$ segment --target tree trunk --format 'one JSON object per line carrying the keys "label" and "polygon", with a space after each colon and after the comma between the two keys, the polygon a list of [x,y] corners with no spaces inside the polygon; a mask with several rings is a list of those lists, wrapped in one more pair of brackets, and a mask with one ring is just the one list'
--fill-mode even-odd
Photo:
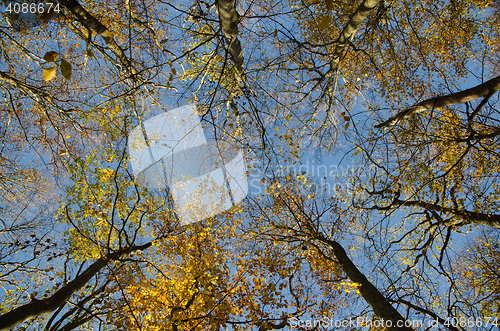
{"label": "tree trunk", "polygon": [[356,11],[351,18],[340,34],[336,41],[336,47],[333,53],[333,58],[330,64],[330,71],[334,71],[337,69],[341,54],[347,44],[348,41],[352,36],[359,26],[366,18],[371,12],[379,2],[379,0],[364,0],[359,6]]}
{"label": "tree trunk", "polygon": [[427,210],[439,212],[453,215],[450,225],[459,223],[457,222],[462,221],[465,223],[471,223],[500,228],[500,215],[494,214],[488,214],[476,212],[465,210],[459,210],[430,203],[419,201],[407,201],[396,199],[389,206],[406,206],[410,207],[413,206],[420,207]]}
{"label": "tree trunk", "polygon": [[216,1],[218,13],[225,39],[228,45],[228,49],[230,54],[237,69],[241,72],[243,69],[243,56],[240,42],[238,38],[238,26],[239,16],[235,8],[235,0],[219,0]]}
{"label": "tree trunk", "polygon": [[146,249],[151,246],[151,242],[140,246],[133,246],[107,255],[97,260],[91,265],[81,274],[57,291],[51,296],[43,300],[34,299],[29,303],[16,308],[11,311],[0,316],[0,331],[8,330],[31,318],[43,315],[56,309],[65,303],[69,298],[73,294],[79,290],[104,267],[110,262],[116,260],[125,254],[135,251]]}
{"label": "tree trunk", "polygon": [[386,330],[397,330],[408,331],[413,330],[413,328],[404,326],[406,321],[399,313],[367,278],[359,270],[352,262],[343,248],[338,242],[321,237],[316,238],[331,247],[339,264],[341,265],[342,269],[351,281],[359,284],[358,289],[361,295],[372,308],[377,317],[383,319],[383,325],[386,326]]}
{"label": "tree trunk", "polygon": [[500,88],[500,76],[498,76],[484,83],[463,91],[451,94],[428,99],[405,109],[387,120],[386,121],[375,126],[375,128],[381,128],[394,126],[396,124],[400,121],[413,115],[427,110],[451,105],[464,103],[475,99],[496,93]]}
{"label": "tree trunk", "polygon": [[101,36],[113,54],[118,58],[124,69],[134,76],[138,75],[138,72],[124,53],[122,48],[117,44],[113,37],[111,32],[98,20],[94,17],[83,7],[75,0],[60,0],[60,3],[70,11],[84,27],[96,33]]}

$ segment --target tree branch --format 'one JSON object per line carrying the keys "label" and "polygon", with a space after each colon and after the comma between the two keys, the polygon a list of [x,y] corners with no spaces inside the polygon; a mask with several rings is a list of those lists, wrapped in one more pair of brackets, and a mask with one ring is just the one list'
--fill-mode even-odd
{"label": "tree branch", "polygon": [[31,318],[45,314],[56,309],[68,300],[70,296],[79,290],[94,276],[104,267],[110,262],[118,259],[123,255],[136,251],[141,251],[150,247],[153,244],[150,242],[140,246],[133,246],[121,249],[113,253],[108,254],[96,261],[91,265],[81,274],[57,291],[51,296],[43,300],[34,299],[29,303],[16,308],[11,311],[0,316],[0,331],[9,330],[19,324]]}
{"label": "tree branch", "polygon": [[371,12],[379,2],[379,0],[364,0],[359,6],[356,11],[350,19],[347,24],[341,32],[335,43],[337,44],[333,53],[333,59],[331,62],[331,70],[336,70],[338,65],[340,56],[342,52],[347,44],[349,40],[353,35],[359,26],[366,18]]}
{"label": "tree branch", "polygon": [[[413,330],[412,328],[404,326],[406,321],[402,316],[389,302],[380,292],[359,270],[350,259],[342,246],[337,242],[317,235],[315,238],[331,247],[338,262],[347,276],[351,281],[359,284],[358,289],[361,295],[372,308],[375,314],[384,320],[384,325],[387,326],[385,330]],[[390,328],[387,321],[391,321],[392,326]],[[398,327],[397,324],[402,325],[402,327]]]}
{"label": "tree branch", "polygon": [[402,120],[409,117],[414,114],[420,113],[426,110],[435,108],[464,103],[478,98],[496,93],[500,88],[500,76],[498,76],[484,83],[463,91],[451,94],[428,99],[407,108],[386,120],[386,121],[375,126],[375,128],[379,128],[392,127]]}
{"label": "tree branch", "polygon": [[221,25],[228,47],[229,53],[230,53],[234,63],[240,73],[243,69],[243,56],[240,42],[238,38],[238,26],[239,16],[235,8],[235,0],[217,0],[216,3],[220,21],[221,21]]}
{"label": "tree branch", "polygon": [[419,312],[427,315],[431,317],[436,321],[441,324],[445,326],[450,330],[454,331],[458,331],[460,330],[452,325],[445,325],[446,320],[440,317],[436,314],[435,313],[424,308],[423,308],[403,299],[399,299],[397,300],[390,300],[395,303],[400,303],[404,304],[413,309]]}
{"label": "tree branch", "polygon": [[133,76],[137,76],[138,72],[124,53],[122,48],[117,44],[113,37],[111,32],[98,20],[93,16],[75,0],[61,0],[60,3],[76,16],[78,22],[88,29],[93,31],[102,37],[108,47],[118,58],[125,69]]}
{"label": "tree branch", "polygon": [[500,215],[494,214],[489,214],[476,212],[465,210],[459,210],[430,203],[419,201],[409,201],[394,199],[389,207],[390,208],[393,206],[414,206],[423,208],[430,211],[440,212],[453,215],[450,225],[456,224],[460,221],[464,221],[466,223],[472,223],[494,227],[500,227]]}

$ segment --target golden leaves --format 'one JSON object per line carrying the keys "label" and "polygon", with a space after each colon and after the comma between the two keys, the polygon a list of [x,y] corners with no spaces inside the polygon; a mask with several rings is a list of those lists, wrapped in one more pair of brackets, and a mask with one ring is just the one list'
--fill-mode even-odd
{"label": "golden leaves", "polygon": [[56,74],[56,67],[50,67],[52,68],[44,69],[43,72],[43,80],[48,82],[54,78]]}
{"label": "golden leaves", "polygon": [[346,115],[346,112],[342,112],[340,115],[340,117],[344,119],[345,122],[346,120],[345,126],[344,124],[344,129],[347,130],[350,124],[351,117],[350,119],[350,117]]}
{"label": "golden leaves", "polygon": [[[72,68],[71,64],[68,61],[63,58],[61,61],[60,66],[59,65],[61,72],[62,76],[68,80],[70,80],[71,76]],[[43,70],[43,80],[47,82],[55,78],[57,71],[57,67],[51,67]],[[53,62],[57,59],[58,53],[53,51],[50,51],[45,54],[43,58],[48,62]]]}
{"label": "golden leaves", "polygon": [[113,38],[113,37],[112,33],[108,30],[105,30],[102,34],[101,32],[101,36],[106,39],[107,38]]}

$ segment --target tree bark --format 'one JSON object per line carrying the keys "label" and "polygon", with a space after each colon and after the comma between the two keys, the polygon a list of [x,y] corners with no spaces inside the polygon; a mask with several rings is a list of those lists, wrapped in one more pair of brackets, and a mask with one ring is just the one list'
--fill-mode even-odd
{"label": "tree bark", "polygon": [[97,260],[91,265],[81,274],[57,291],[51,296],[43,300],[34,299],[29,303],[16,308],[11,311],[0,316],[0,331],[9,330],[19,324],[31,318],[43,315],[56,309],[67,301],[69,297],[79,290],[104,267],[110,262],[118,259],[125,254],[146,249],[151,246],[151,242],[140,246],[134,246],[122,249],[116,252],[107,255]]}
{"label": "tree bark", "polygon": [[133,76],[137,76],[138,72],[124,53],[122,48],[117,44],[113,37],[111,32],[98,20],[93,16],[75,0],[60,0],[60,3],[70,11],[84,27],[96,33],[101,36],[113,54],[118,58],[124,69],[128,71]]}
{"label": "tree bark", "polygon": [[494,227],[500,228],[500,215],[494,214],[489,214],[469,211],[467,210],[459,210],[430,203],[419,201],[408,201],[396,199],[395,198],[389,207],[396,206],[409,206],[409,207],[413,206],[420,207],[427,210],[432,211],[444,213],[453,215],[450,225],[456,225],[459,221],[463,221],[466,223],[472,223]]}
{"label": "tree bark", "polygon": [[359,26],[366,18],[371,12],[379,2],[379,0],[364,0],[359,6],[356,11],[351,18],[340,34],[336,41],[336,45],[337,44],[333,53],[333,58],[330,64],[330,71],[335,71],[337,68],[340,60],[340,56],[346,45],[348,41],[352,36]]}
{"label": "tree bark", "polygon": [[317,237],[317,239],[331,247],[338,262],[347,276],[351,281],[359,284],[358,289],[361,295],[372,308],[374,312],[379,318],[383,319],[383,325],[386,326],[386,330],[397,330],[408,331],[413,330],[413,328],[404,326],[406,321],[399,313],[380,292],[359,270],[349,258],[346,252],[340,244],[334,241],[321,237]]}
{"label": "tree bark", "polygon": [[216,1],[218,13],[225,39],[228,45],[228,49],[230,54],[237,69],[241,72],[243,69],[243,56],[240,42],[238,38],[238,26],[239,16],[236,10],[235,0],[218,0]]}
{"label": "tree bark", "polygon": [[375,126],[377,128],[392,127],[402,120],[409,117],[414,114],[420,113],[426,110],[433,109],[437,107],[442,107],[451,105],[464,103],[475,99],[496,93],[500,88],[500,76],[498,76],[484,83],[463,91],[451,94],[428,99],[409,107],[398,113],[382,123]]}

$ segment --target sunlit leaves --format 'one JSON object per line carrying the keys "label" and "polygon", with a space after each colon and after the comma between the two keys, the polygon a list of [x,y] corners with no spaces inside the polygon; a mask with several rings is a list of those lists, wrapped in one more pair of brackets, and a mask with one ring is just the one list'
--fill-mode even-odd
{"label": "sunlit leaves", "polygon": [[495,317],[500,318],[499,312],[500,306],[500,277],[500,247],[498,241],[499,234],[498,231],[489,231],[481,234],[478,238],[466,245],[456,260],[458,272],[460,276],[458,283],[464,293],[471,294],[480,309],[480,315],[484,317]]}
{"label": "sunlit leaves", "polygon": [[[269,3],[259,3],[242,12],[240,35],[247,65],[244,75],[234,70],[214,7],[207,9],[207,20],[183,20],[184,12],[172,16],[173,4],[167,10],[153,2],[144,8],[127,1],[122,7],[82,5],[107,28],[101,34],[85,31],[81,24],[66,26],[65,21],[44,23],[39,29],[2,39],[11,76],[24,83],[10,89],[14,102],[6,102],[3,123],[7,128],[4,141],[14,150],[22,150],[35,141],[42,141],[48,172],[57,173],[57,182],[65,186],[64,199],[57,217],[66,230],[64,238],[75,254],[67,257],[89,262],[130,243],[139,243],[156,236],[153,249],[111,264],[102,277],[113,275],[104,308],[113,312],[101,318],[118,329],[226,329],[229,321],[248,321],[234,328],[264,328],[263,320],[279,320],[296,312],[298,316],[330,315],[347,292],[357,293],[355,284],[339,282],[343,272],[314,241],[320,230],[326,236],[342,239],[362,228],[358,246],[368,245],[364,238],[383,244],[399,242],[399,255],[390,263],[382,263],[381,286],[393,265],[411,266],[420,246],[429,237],[423,226],[432,223],[422,214],[409,216],[400,224],[421,225],[402,240],[403,229],[391,225],[370,227],[371,214],[354,226],[354,212],[345,218],[346,209],[332,202],[335,194],[345,199],[341,204],[361,201],[369,192],[382,191],[382,197],[368,201],[387,208],[396,196],[434,202],[443,206],[488,211],[498,210],[499,189],[495,185],[498,169],[495,108],[488,105],[473,121],[467,121],[474,104],[452,109],[437,109],[417,116],[384,134],[375,133],[355,146],[363,169],[373,161],[378,170],[364,178],[352,178],[353,188],[321,197],[307,189],[311,183],[303,173],[285,177],[282,191],[273,186],[249,204],[237,206],[220,217],[180,228],[164,189],[150,190],[141,187],[128,166],[125,144],[128,129],[138,124],[138,116],[153,110],[161,96],[171,103],[198,102],[200,115],[207,121],[217,121],[217,132],[246,146],[249,160],[266,163],[266,173],[256,181],[266,185],[275,161],[294,164],[303,152],[322,154],[325,158],[341,156],[316,151],[311,145],[331,148],[338,133],[356,126],[355,134],[367,133],[380,108],[392,111],[439,92],[456,89],[469,72],[477,74],[473,62],[497,53],[498,37],[480,1],[380,3],[343,46],[337,42],[340,32],[358,7],[359,2],[305,1],[284,4],[293,11],[274,15]],[[35,172],[20,172],[14,181],[36,180]],[[335,50],[341,49],[338,68],[329,72]],[[110,38],[122,48],[124,56],[112,53]],[[409,282],[395,282],[395,288],[414,290]],[[186,86],[178,95],[170,94],[171,85]],[[374,259],[390,259],[383,246]],[[439,237],[429,250],[444,247],[443,238]],[[129,60],[140,74],[130,75]],[[14,134],[11,129],[17,120],[22,124]],[[344,140],[343,147],[351,149],[350,141]],[[424,278],[415,277],[420,289]],[[64,79],[55,79],[58,69]],[[382,107],[372,107],[373,99]],[[301,140],[309,132],[311,140]],[[389,240],[382,240],[386,230]]]}
{"label": "sunlit leaves", "polygon": [[56,67],[52,67],[43,70],[43,77],[44,81],[49,81],[53,79],[56,75],[57,71],[57,68]]}
{"label": "sunlit leaves", "polygon": [[[63,77],[69,80],[71,77],[71,65],[63,58],[60,63],[60,67],[61,73]],[[53,79],[56,75],[56,67],[52,67],[50,68],[44,69],[43,73],[43,77],[44,81],[49,81]],[[44,60],[50,63],[55,62],[58,56],[58,53],[54,51],[50,51],[45,53],[43,57]]]}

